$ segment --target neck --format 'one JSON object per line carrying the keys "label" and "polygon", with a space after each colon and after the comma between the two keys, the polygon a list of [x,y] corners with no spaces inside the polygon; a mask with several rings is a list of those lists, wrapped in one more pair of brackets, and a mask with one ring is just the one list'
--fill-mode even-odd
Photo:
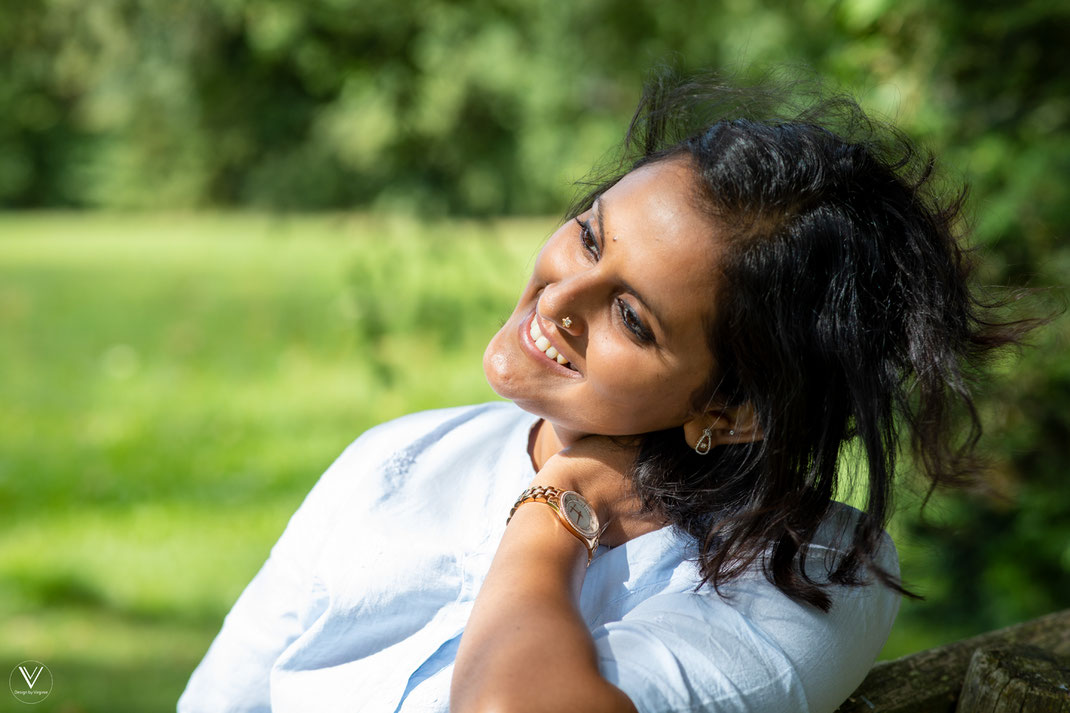
{"label": "neck", "polygon": [[555,426],[544,419],[538,424],[532,449],[532,460],[537,471],[542,469],[547,460],[580,439],[584,435]]}

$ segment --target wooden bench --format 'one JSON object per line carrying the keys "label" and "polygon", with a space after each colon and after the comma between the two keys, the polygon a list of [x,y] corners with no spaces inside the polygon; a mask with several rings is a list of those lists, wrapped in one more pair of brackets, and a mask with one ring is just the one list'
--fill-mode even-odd
{"label": "wooden bench", "polygon": [[890,661],[876,664],[856,691],[835,713],[1070,713],[1070,613],[1069,609],[1027,622]]}

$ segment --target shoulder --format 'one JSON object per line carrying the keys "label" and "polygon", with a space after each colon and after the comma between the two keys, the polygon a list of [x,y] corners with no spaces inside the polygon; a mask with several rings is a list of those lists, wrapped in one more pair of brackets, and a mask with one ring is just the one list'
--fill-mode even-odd
{"label": "shoulder", "polygon": [[[758,566],[719,589],[672,586],[644,599],[618,620],[601,626],[595,638],[606,677],[626,691],[643,711],[767,710],[832,711],[864,678],[888,636],[899,606],[899,595],[877,583],[851,587],[833,585],[827,590],[834,603],[829,613],[792,601],[769,581]],[[847,545],[859,512],[838,503],[819,531],[807,559],[807,572],[818,581]],[[887,534],[878,554],[878,562],[892,573],[899,572],[894,546]]]}
{"label": "shoulder", "polygon": [[289,529],[321,533],[342,513],[348,519],[386,497],[404,497],[411,494],[421,481],[432,481],[443,472],[459,474],[470,471],[472,466],[500,457],[507,448],[526,441],[526,434],[535,417],[507,402],[492,402],[478,405],[438,409],[409,414],[373,427],[352,442],[319,478],[291,520]]}
{"label": "shoulder", "polygon": [[[831,609],[826,612],[790,599],[771,583],[763,572],[757,571],[724,588],[728,604],[742,629],[752,632],[770,654],[782,658],[805,697],[809,711],[831,711],[847,697],[865,677],[886,641],[899,609],[901,596],[863,572],[863,584],[852,586],[829,584],[825,590],[831,599]],[[843,503],[834,502],[809,547],[806,558],[806,575],[818,582],[825,582],[850,547],[854,530],[862,515],[858,510]],[[899,575],[899,564],[895,544],[885,531],[874,555],[875,563],[894,576]]]}
{"label": "shoulder", "polygon": [[[819,527],[809,547],[806,562],[807,574],[820,581],[837,565],[841,557],[847,553],[851,546],[853,534],[863,515],[858,509],[844,503],[834,501]],[[894,577],[899,575],[899,561],[896,547],[890,535],[883,530],[876,550],[873,554],[874,562]]]}
{"label": "shoulder", "polygon": [[435,489],[459,485],[459,480],[504,467],[510,470],[531,466],[527,451],[528,433],[537,418],[509,402],[491,402],[477,405],[432,410],[410,414],[374,427],[355,440],[324,473],[305,501],[314,510],[320,502],[323,508],[334,509],[343,501],[376,502],[383,498],[400,499],[418,493],[431,493],[422,485],[431,484]]}
{"label": "shoulder", "polygon": [[461,438],[465,440],[492,439],[496,433],[507,434],[527,423],[533,423],[533,417],[509,402],[490,402],[482,404],[429,410],[406,415],[373,427],[352,442],[339,457],[332,469],[358,461],[363,464],[380,463],[401,451],[427,450],[445,439]]}

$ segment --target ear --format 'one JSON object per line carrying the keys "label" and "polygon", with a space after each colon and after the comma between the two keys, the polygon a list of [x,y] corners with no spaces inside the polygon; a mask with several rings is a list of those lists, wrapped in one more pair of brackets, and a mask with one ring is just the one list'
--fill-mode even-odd
{"label": "ear", "polygon": [[684,436],[689,446],[694,449],[704,435],[705,429],[710,428],[711,447],[728,444],[749,443],[765,438],[752,403],[748,402],[739,406],[727,407],[716,406],[683,424]]}

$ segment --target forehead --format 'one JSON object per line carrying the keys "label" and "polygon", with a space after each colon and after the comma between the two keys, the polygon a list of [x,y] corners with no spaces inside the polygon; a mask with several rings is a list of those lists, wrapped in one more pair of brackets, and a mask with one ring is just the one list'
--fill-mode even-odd
{"label": "forehead", "polygon": [[711,316],[719,250],[714,221],[699,208],[696,198],[696,177],[688,162],[681,160],[670,160],[644,166],[628,174],[599,198],[596,208],[603,218],[605,254],[608,258],[616,254],[621,275],[655,311],[666,332],[674,338],[688,336],[704,337],[703,327]]}

